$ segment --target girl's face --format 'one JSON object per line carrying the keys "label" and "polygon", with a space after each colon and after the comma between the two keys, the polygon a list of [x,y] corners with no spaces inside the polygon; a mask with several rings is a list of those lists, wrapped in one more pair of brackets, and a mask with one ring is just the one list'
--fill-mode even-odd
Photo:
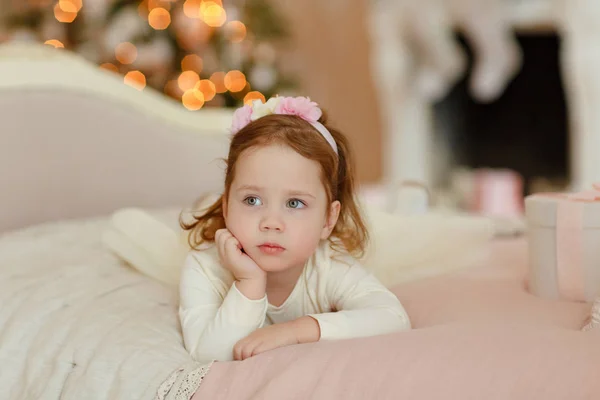
{"label": "girl's face", "polygon": [[338,218],[340,207],[339,201],[328,204],[326,192],[321,181],[321,169],[318,163],[303,157],[287,146],[279,145],[249,149],[242,153],[237,161],[235,176],[224,206],[224,215],[227,228],[238,240],[247,254],[266,272],[280,272],[289,268],[303,266],[316,249],[320,241],[328,238]]}

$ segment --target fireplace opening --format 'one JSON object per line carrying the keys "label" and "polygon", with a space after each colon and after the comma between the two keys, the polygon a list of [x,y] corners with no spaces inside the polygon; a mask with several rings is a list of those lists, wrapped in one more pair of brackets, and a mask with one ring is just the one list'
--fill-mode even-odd
{"label": "fireplace opening", "polygon": [[532,182],[539,178],[564,182],[569,176],[568,166],[569,154],[567,104],[561,77],[560,58],[560,37],[555,34],[538,34],[516,35],[523,53],[523,66],[498,100],[488,104],[479,103],[470,96],[468,84],[474,55],[464,37],[456,35],[469,57],[469,71],[444,99],[434,105],[434,115],[436,138],[445,142],[454,165],[469,168],[509,168],[521,174],[524,180],[524,194],[530,193]]}

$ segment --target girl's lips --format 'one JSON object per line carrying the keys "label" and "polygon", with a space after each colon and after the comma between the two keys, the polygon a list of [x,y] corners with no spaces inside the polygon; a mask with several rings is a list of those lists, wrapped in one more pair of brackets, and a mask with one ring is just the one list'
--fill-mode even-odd
{"label": "girl's lips", "polygon": [[265,243],[258,246],[262,253],[270,255],[277,254],[278,254],[284,251],[285,249],[281,246],[277,244],[273,243]]}

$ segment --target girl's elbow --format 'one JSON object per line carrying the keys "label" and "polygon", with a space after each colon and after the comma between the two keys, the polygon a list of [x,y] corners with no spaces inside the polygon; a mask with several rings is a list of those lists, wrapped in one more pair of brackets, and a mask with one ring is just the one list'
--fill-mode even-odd
{"label": "girl's elbow", "polygon": [[222,362],[233,361],[233,350],[228,351],[221,349],[211,348],[207,346],[199,346],[189,353],[193,361],[204,364],[207,364],[215,361]]}

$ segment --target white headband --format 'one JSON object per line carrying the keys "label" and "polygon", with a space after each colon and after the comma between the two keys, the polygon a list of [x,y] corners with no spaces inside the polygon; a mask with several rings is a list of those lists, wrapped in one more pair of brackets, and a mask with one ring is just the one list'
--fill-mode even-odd
{"label": "white headband", "polygon": [[335,141],[332,135],[331,134],[324,125],[319,122],[311,122],[311,125],[317,129],[317,130],[325,139],[331,146],[336,154],[338,154],[338,149]]}

